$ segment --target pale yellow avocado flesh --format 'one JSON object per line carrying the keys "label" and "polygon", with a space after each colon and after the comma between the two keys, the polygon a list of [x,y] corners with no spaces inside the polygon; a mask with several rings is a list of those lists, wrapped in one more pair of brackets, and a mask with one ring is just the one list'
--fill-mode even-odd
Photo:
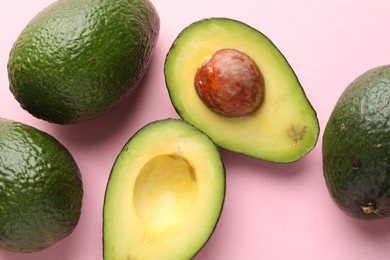
{"label": "pale yellow avocado flesh", "polygon": [[216,146],[211,139],[193,127],[181,120],[168,119],[149,124],[132,137],[122,150],[115,163],[111,173],[106,192],[104,210],[104,259],[189,259],[194,256],[207,241],[211,235],[218,221],[223,205],[225,190],[225,182],[224,167]]}
{"label": "pale yellow avocado flesh", "polygon": [[159,233],[182,222],[188,217],[187,215],[191,210],[197,195],[198,185],[196,177],[196,173],[192,167],[184,158],[177,155],[166,154],[164,155],[159,155],[149,160],[140,171],[134,185],[134,192],[133,194],[134,206],[139,218],[148,229],[155,233]]}
{"label": "pale yellow avocado flesh", "polygon": [[[180,116],[206,133],[220,146],[225,149],[272,161],[283,162],[295,161],[308,152],[314,147],[318,139],[319,129],[316,113],[309,102],[295,74],[284,57],[271,41],[258,31],[240,22],[224,18],[212,18],[199,21],[185,28],[176,39],[167,56],[165,64],[165,77],[171,100]],[[198,68],[218,50],[225,48],[232,48],[242,51],[252,58],[262,73],[265,83],[265,95],[263,104],[255,113],[245,117],[229,118],[219,115],[208,108],[198,96],[194,86],[194,77]]]}

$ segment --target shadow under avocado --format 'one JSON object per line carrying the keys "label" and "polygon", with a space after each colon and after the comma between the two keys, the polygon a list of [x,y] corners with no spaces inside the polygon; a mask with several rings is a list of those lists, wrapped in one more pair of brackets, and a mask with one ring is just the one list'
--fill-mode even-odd
{"label": "shadow under avocado", "polygon": [[28,253],[23,253],[3,251],[0,250],[0,259],[15,260],[49,260],[56,259],[67,260],[71,260],[72,256],[68,254],[70,249],[75,241],[70,237],[69,237],[56,243],[49,247],[40,251]]}
{"label": "shadow under avocado", "polygon": [[349,222],[353,225],[366,237],[370,240],[374,241],[377,240],[386,239],[386,241],[389,241],[390,237],[390,217],[387,217],[382,219],[376,220],[370,220],[354,219],[354,218]]}
{"label": "shadow under avocado", "polygon": [[310,156],[314,156],[314,150],[313,154],[307,155],[294,162],[286,163],[280,163],[268,161],[229,151],[221,149],[221,154],[225,163],[225,166],[229,172],[228,168],[237,169],[244,169],[247,171],[253,172],[260,175],[265,174],[270,175],[276,178],[288,179],[292,178],[296,178],[302,174],[300,173],[304,173]]}

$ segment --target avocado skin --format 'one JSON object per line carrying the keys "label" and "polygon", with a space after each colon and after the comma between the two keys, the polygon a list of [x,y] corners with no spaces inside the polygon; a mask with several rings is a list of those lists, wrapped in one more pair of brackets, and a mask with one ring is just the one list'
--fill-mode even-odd
{"label": "avocado skin", "polygon": [[[390,215],[390,99],[390,66],[386,65],[371,69],[354,80],[342,94],[337,102],[324,131],[323,140],[323,168],[326,184],[333,200],[345,213],[355,218],[368,219],[380,219]],[[363,212],[362,208],[373,204],[377,209],[369,214]]]}
{"label": "avocado skin", "polygon": [[12,251],[25,253],[39,251],[68,236],[77,226],[81,212],[83,193],[83,185],[79,169],[71,154],[62,144],[49,134],[27,125],[6,119],[0,118],[0,228],[0,250]]}
{"label": "avocado skin", "polygon": [[118,0],[114,1],[80,0],[58,0],[46,8],[30,21],[16,41],[10,53],[8,65],[8,72],[10,84],[10,90],[22,107],[36,117],[53,123],[68,124],[84,121],[103,115],[130,94],[146,72],[158,37],[160,24],[159,17],[153,5],[147,0]]}

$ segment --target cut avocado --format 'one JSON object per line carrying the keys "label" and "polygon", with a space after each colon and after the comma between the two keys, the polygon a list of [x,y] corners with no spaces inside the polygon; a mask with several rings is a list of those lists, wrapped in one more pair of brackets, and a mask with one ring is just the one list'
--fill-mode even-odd
{"label": "cut avocado", "polygon": [[123,259],[191,259],[209,239],[219,219],[223,205],[225,192],[225,175],[224,166],[217,148],[213,141],[206,135],[191,125],[181,120],[175,119],[165,119],[148,124],[136,133],[123,148],[116,160],[111,172],[105,193],[103,230],[104,260]]}
{"label": "cut avocado", "polygon": [[262,33],[243,23],[235,20],[224,18],[209,18],[195,22],[184,29],[175,40],[166,57],[164,70],[166,83],[172,103],[181,117],[206,133],[222,148],[266,160],[280,162],[289,162],[297,160],[313,149],[316,144],[319,133],[319,126],[317,116],[295,74],[285,58],[272,42]]}
{"label": "cut avocado", "polygon": [[29,22],[14,44],[9,56],[8,71],[11,91],[21,106],[34,116],[48,121],[60,124],[69,124],[84,121],[98,117],[110,110],[130,94],[137,85],[147,70],[159,34],[160,22],[158,14],[150,1],[146,0],[117,0],[113,1],[77,0],[58,0],[43,10]]}
{"label": "cut avocado", "polygon": [[357,77],[346,89],[339,98],[329,118],[324,132],[322,152],[324,177],[331,196],[338,207],[348,215],[356,218],[367,219],[377,219],[390,216],[390,106],[390,65],[373,68]]}
{"label": "cut avocado", "polygon": [[81,176],[77,164],[68,150],[52,136],[33,127],[14,121],[0,118],[0,250],[4,250],[27,253],[42,250],[63,239],[73,232],[79,220],[82,205],[83,191]]}

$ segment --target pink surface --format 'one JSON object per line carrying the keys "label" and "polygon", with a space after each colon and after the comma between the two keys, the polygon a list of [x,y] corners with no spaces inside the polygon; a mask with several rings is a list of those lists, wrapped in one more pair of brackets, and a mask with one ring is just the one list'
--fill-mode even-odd
{"label": "pink surface", "polygon": [[278,259],[324,259],[341,260],[390,259],[390,219],[372,222],[356,220],[345,215],[332,203],[323,179],[321,161],[321,138],[326,122],[338,97],[347,85],[357,76],[370,68],[388,63],[390,58],[388,26],[390,22],[390,2],[386,0],[356,1],[349,0],[335,1],[228,0],[220,1],[201,0],[193,1],[172,0],[166,1],[153,0],[161,19],[160,35],[150,68],[142,83],[133,95],[111,112],[101,118],[77,125],[63,126],[48,123],[33,117],[21,108],[9,91],[6,67],[9,52],[14,41],[29,20],[52,0],[15,0],[0,2],[0,116],[30,124],[55,136],[72,152],[82,172],[85,194],[81,219],[75,231],[66,239],[41,252],[30,254],[0,252],[0,260],[50,260],[102,260],[102,210],[105,189],[110,170],[119,151],[132,134],[145,124],[158,119],[178,117],[170,102],[164,81],[163,66],[166,53],[178,33],[189,24],[199,19],[216,16],[238,19],[262,31],[277,45],[293,67],[318,115],[321,128],[321,136],[315,149],[301,160],[291,164],[276,164],[221,150],[227,171],[227,191],[225,204],[220,221],[211,239],[195,258],[199,260]]}

